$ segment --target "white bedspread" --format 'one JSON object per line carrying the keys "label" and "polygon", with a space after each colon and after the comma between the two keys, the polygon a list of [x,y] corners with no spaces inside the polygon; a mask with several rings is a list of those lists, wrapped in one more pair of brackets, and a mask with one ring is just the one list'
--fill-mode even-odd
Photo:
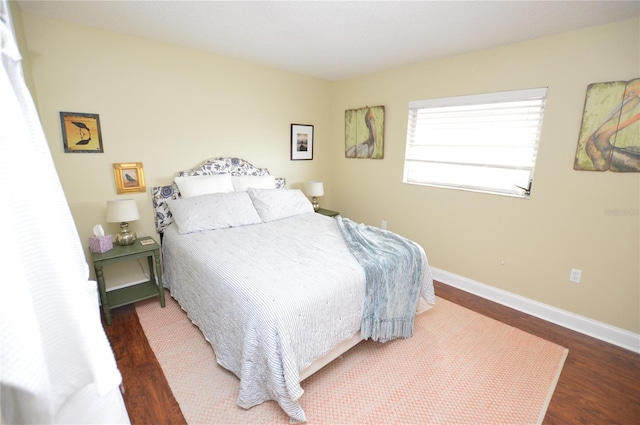
{"label": "white bedspread", "polygon": [[275,400],[291,418],[300,421],[307,420],[298,402],[303,392],[299,382],[299,371],[343,340],[358,332],[361,324],[365,290],[365,273],[345,244],[335,219],[314,213],[307,213],[274,222],[184,235],[179,235],[173,224],[165,231],[163,249],[165,285],[214,348],[218,363],[240,377],[239,405],[247,409],[268,400]]}

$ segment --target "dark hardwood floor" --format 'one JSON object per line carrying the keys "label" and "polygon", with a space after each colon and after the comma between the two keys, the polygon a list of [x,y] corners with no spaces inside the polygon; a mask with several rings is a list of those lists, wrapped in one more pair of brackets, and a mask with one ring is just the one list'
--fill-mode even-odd
{"label": "dark hardwood floor", "polygon": [[[568,348],[569,353],[543,423],[548,424],[640,424],[640,354],[635,353],[530,316],[446,285],[435,282],[436,295],[482,314]],[[185,424],[185,420],[140,326],[134,307],[130,305],[112,311],[113,325],[105,327],[123,377],[124,397],[132,424]]]}
{"label": "dark hardwood floor", "polygon": [[159,364],[146,338],[133,305],[127,305],[111,311],[112,325],[106,325],[103,318],[103,326],[110,341],[119,368],[123,379],[122,385],[125,403],[132,425],[169,424],[186,424],[180,408],[171,391]]}

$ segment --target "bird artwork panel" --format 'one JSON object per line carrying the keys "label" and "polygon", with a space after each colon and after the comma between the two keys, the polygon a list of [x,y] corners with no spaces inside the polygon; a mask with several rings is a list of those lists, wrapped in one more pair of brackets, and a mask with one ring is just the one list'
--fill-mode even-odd
{"label": "bird artwork panel", "polygon": [[139,162],[135,163],[117,163],[113,164],[116,187],[117,193],[120,194],[135,192],[146,192],[146,187],[144,177],[143,164]]}
{"label": "bird artwork panel", "polygon": [[99,118],[98,114],[68,112],[60,112],[64,149],[65,153],[102,153],[103,149],[101,132]]}
{"label": "bird artwork panel", "polygon": [[362,108],[345,110],[345,158],[358,158],[383,159],[384,149],[384,126],[385,110],[384,106],[367,107]]}
{"label": "bird artwork panel", "polygon": [[619,81],[590,84],[587,88],[583,117],[574,163],[574,170],[629,172],[640,172],[640,78],[627,81]]}

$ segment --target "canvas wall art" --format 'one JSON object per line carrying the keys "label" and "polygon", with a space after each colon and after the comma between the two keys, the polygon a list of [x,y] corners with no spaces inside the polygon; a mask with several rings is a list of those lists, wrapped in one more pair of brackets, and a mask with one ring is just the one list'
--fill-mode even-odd
{"label": "canvas wall art", "polygon": [[376,106],[345,110],[345,157],[350,158],[358,158],[383,159],[384,147],[384,125],[385,111],[384,106]]}
{"label": "canvas wall art", "polygon": [[578,170],[599,171],[634,172],[640,172],[640,78],[628,81],[621,81],[590,84],[587,89],[580,133],[574,163],[574,169]]}

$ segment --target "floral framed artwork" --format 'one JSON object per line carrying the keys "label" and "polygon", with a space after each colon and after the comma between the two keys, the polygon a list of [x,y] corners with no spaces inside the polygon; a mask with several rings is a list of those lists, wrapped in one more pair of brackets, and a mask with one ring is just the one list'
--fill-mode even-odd
{"label": "floral framed artwork", "polygon": [[138,162],[139,163],[115,163],[113,164],[117,193],[121,194],[137,192],[145,192],[146,189],[144,177],[143,164]]}
{"label": "floral framed artwork", "polygon": [[313,125],[295,124],[291,124],[291,160],[313,160],[314,129]]}
{"label": "floral framed artwork", "polygon": [[103,146],[99,118],[99,114],[68,112],[60,112],[60,116],[64,148],[64,152],[69,153],[103,153]]}

